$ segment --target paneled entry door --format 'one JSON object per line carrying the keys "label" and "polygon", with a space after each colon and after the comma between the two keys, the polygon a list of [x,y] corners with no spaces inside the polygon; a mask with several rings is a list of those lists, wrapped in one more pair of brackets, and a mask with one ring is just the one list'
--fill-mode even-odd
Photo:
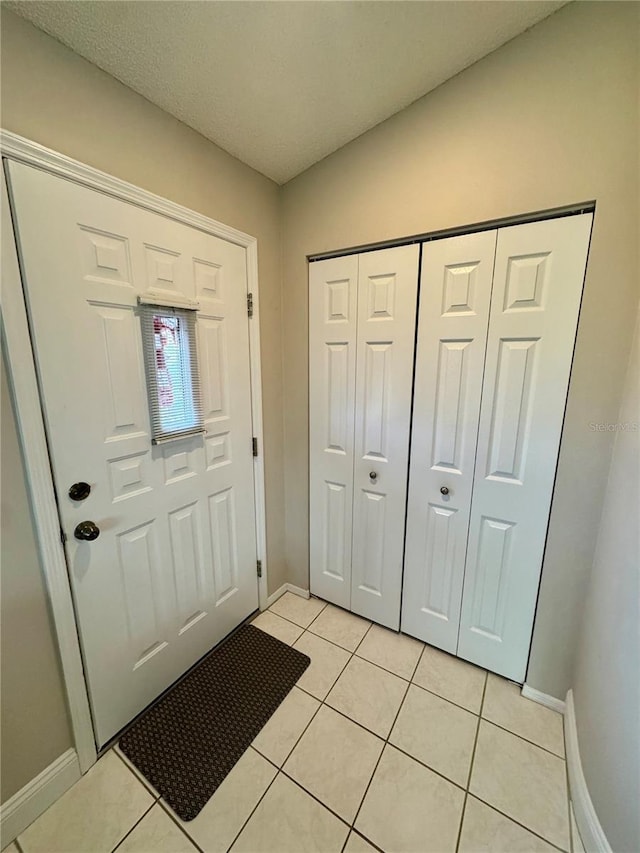
{"label": "paneled entry door", "polygon": [[[102,745],[258,606],[246,267],[246,249],[164,217],[13,161],[9,166],[12,204],[67,558],[98,745]],[[138,297],[174,304],[197,300],[197,347],[202,385],[205,433],[154,445],[151,436],[138,304]],[[83,521],[91,521],[100,534],[93,541],[77,539],[73,531]],[[89,483],[91,493],[74,501],[68,493],[73,483]],[[167,394],[177,392],[168,378]]]}

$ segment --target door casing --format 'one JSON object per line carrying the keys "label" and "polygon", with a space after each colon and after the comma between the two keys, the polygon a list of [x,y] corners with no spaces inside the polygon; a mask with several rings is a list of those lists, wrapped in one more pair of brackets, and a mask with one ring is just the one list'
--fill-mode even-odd
{"label": "door casing", "polygon": [[[17,423],[24,459],[44,577],[50,601],[68,701],[73,734],[81,772],[86,772],[96,761],[97,753],[70,586],[60,527],[32,347],[3,164],[2,177],[2,323],[9,378],[15,403]],[[253,311],[249,326],[252,422],[260,453],[253,460],[257,556],[263,566],[258,588],[260,610],[267,607],[267,578],[266,529],[260,346],[257,239],[251,236],[5,130],[0,132],[1,158],[19,161],[159,214],[243,247],[246,251],[248,292],[253,295]]]}

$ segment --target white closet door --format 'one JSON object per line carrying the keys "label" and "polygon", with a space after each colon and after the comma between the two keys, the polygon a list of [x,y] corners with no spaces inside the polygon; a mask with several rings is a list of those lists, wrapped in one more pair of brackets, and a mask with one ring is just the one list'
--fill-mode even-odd
{"label": "white closet door", "polygon": [[517,681],[524,681],[563,420],[592,220],[591,213],[500,229],[498,237],[472,504],[458,650],[460,656]]}
{"label": "white closet door", "polygon": [[452,653],[456,652],[473,478],[488,321],[497,231],[493,230],[443,239],[423,245],[409,486],[402,619],[403,631]]}
{"label": "white closet door", "polygon": [[309,273],[310,482],[310,586],[313,593],[344,608],[350,608],[355,393],[358,255],[312,262]]}
{"label": "white closet door", "polygon": [[399,628],[413,366],[417,292],[419,245],[411,245],[359,255],[355,447],[351,610],[393,629]]}

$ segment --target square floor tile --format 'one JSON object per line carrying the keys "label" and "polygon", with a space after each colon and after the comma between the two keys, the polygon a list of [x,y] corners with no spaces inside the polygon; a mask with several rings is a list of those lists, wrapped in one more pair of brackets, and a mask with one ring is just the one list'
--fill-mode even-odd
{"label": "square floor tile", "polygon": [[357,655],[388,670],[405,679],[410,680],[417,664],[424,644],[417,640],[374,624],[370,629],[357,650]]}
{"label": "square floor tile", "polygon": [[399,853],[444,853],[455,851],[465,795],[462,790],[412,759],[390,746],[386,746],[355,824],[355,828],[383,850]]}
{"label": "square floor tile", "polygon": [[377,850],[362,837],[353,831],[350,834],[344,849],[344,853],[377,853]]}
{"label": "square floor tile", "polygon": [[415,685],[411,685],[405,698],[389,739],[391,743],[463,787],[467,786],[478,721],[475,715]]}
{"label": "square floor tile", "polygon": [[297,682],[298,686],[323,701],[349,660],[351,653],[309,632],[305,632],[294,644],[295,648],[310,657],[311,663]]}
{"label": "square floor tile", "polygon": [[508,730],[564,758],[564,739],[562,715],[521,695],[521,688],[505,679],[490,673],[488,676],[482,713],[483,717]]}
{"label": "square floor tile", "polygon": [[372,731],[383,738],[387,737],[391,729],[408,685],[406,681],[372,664],[357,657],[352,657],[327,698],[326,703]]}
{"label": "square floor tile", "polygon": [[327,605],[310,627],[310,631],[352,652],[357,648],[370,626],[369,622],[353,614],[331,605]]}
{"label": "square floor tile", "polygon": [[512,734],[481,719],[469,789],[474,795],[532,831],[564,850],[569,850],[568,804],[566,784],[565,763],[562,759]]}
{"label": "square floor tile", "polygon": [[275,764],[281,766],[288,756],[320,705],[316,699],[296,687],[294,687],[280,705],[254,740],[253,747]]}
{"label": "square floor tile", "polygon": [[154,798],[113,752],[109,751],[71,788],[20,835],[18,841],[24,853],[68,853],[72,851],[111,851],[154,803]]}
{"label": "square floor tile", "polygon": [[176,818],[182,827],[198,846],[209,853],[221,853],[227,851],[278,772],[275,767],[250,747],[242,756],[195,819],[186,823]]}
{"label": "square floor tile", "polygon": [[270,611],[306,629],[311,623],[326,606],[326,602],[320,600],[316,598],[310,598],[306,599],[291,592],[287,592],[269,607]]}
{"label": "square floor tile", "polygon": [[459,853],[552,853],[556,849],[508,818],[470,795],[466,802],[459,848]]}
{"label": "square floor tile", "polygon": [[232,853],[340,853],[350,828],[283,774],[279,774],[233,846]]}
{"label": "square floor tile", "polygon": [[303,629],[283,618],[269,611],[264,611],[257,616],[251,624],[260,629],[270,634],[285,643],[293,645],[298,638],[302,634]]}
{"label": "square floor tile", "polygon": [[117,853],[197,853],[197,849],[160,805],[156,804],[140,821],[117,849]]}
{"label": "square floor tile", "polygon": [[352,822],[356,814],[383,748],[384,742],[354,723],[324,705],[310,725],[284,766],[284,771],[304,788],[346,821]]}
{"label": "square floor tile", "polygon": [[420,686],[436,694],[478,715],[480,711],[486,675],[485,671],[467,662],[427,645],[424,651],[412,680]]}

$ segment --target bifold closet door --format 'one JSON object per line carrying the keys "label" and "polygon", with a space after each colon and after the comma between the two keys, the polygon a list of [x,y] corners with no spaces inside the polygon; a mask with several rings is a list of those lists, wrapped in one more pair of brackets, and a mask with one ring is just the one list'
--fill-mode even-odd
{"label": "bifold closet door", "polygon": [[348,609],[351,601],[351,564],[355,399],[358,268],[358,255],[352,255],[311,263],[309,269],[309,393],[310,490],[310,576],[312,592],[322,598]]}
{"label": "bifold closet door", "polygon": [[497,231],[443,238],[423,245],[409,486],[402,621],[402,630],[449,652],[456,653],[476,449],[476,444]]}
{"label": "bifold closet door", "polygon": [[458,648],[458,655],[519,682],[524,680],[539,583],[592,222],[592,213],[499,229],[486,358]]}
{"label": "bifold closet door", "polygon": [[399,627],[410,421],[419,248],[418,244],[315,262],[310,265],[309,329],[310,429],[310,569],[312,593],[394,629]]}
{"label": "bifold closet door", "polygon": [[411,245],[366,253],[359,256],[354,482],[351,611],[395,630],[399,629],[402,580],[410,425],[418,275],[419,245]]}

